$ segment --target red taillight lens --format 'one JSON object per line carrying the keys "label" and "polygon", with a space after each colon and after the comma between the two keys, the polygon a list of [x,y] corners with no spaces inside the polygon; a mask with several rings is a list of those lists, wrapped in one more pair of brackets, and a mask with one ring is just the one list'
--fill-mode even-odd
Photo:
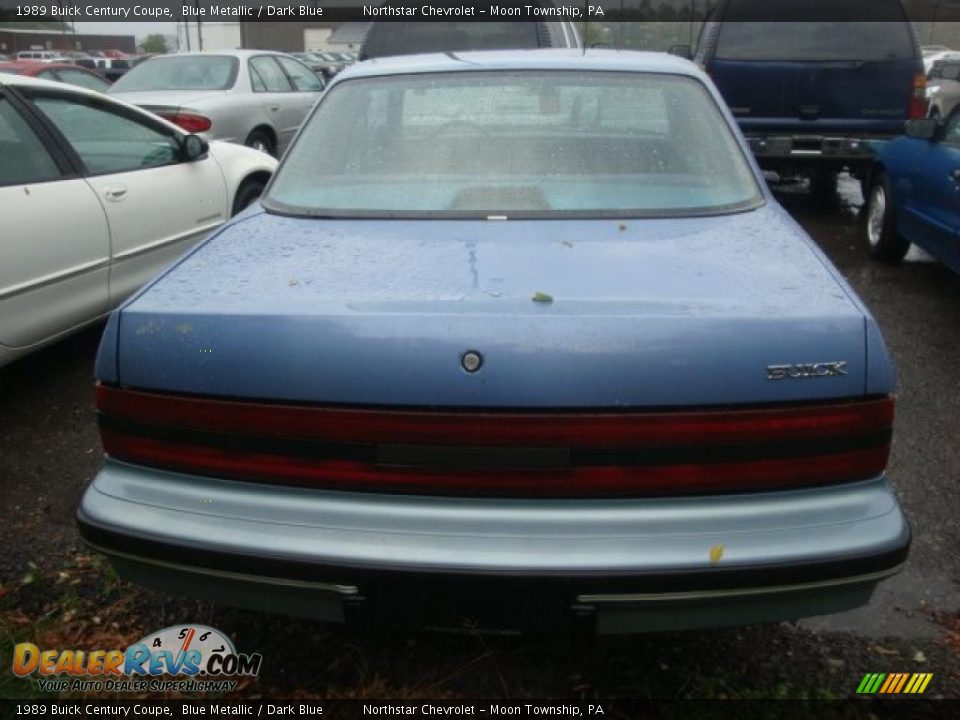
{"label": "red taillight lens", "polygon": [[124,390],[101,385],[96,388],[105,452],[119,460],[205,475],[346,489],[441,494],[557,496],[596,496],[686,493],[778,488],[856,480],[878,475],[886,467],[893,417],[893,398],[770,408],[665,412],[579,413],[379,411],[212,400]]}
{"label": "red taillight lens", "polygon": [[908,112],[909,119],[918,119],[926,117],[928,110],[928,101],[926,96],[927,80],[925,75],[921,74],[917,74],[914,79],[913,86],[913,92],[910,101]]}
{"label": "red taillight lens", "polygon": [[212,126],[212,121],[205,116],[194,113],[184,112],[160,112],[160,116],[172,122],[180,127],[190,133],[200,133],[210,130]]}

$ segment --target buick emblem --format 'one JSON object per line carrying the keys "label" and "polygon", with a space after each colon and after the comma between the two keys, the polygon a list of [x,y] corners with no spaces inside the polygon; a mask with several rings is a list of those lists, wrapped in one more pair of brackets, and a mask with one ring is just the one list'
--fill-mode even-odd
{"label": "buick emblem", "polygon": [[483,363],[483,359],[480,353],[476,351],[470,350],[463,353],[461,360],[461,364],[464,370],[469,373],[474,373],[480,369]]}
{"label": "buick emblem", "polygon": [[774,365],[767,365],[767,380],[807,379],[811,379],[848,376],[847,361],[833,361],[827,362],[794,364]]}

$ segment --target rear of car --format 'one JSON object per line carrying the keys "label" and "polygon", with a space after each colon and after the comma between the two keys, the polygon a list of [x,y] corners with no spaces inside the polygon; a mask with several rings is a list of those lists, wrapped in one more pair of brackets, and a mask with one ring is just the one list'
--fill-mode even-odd
{"label": "rear of car", "polygon": [[210,53],[203,55],[193,54],[161,56],[150,62],[138,65],[110,88],[110,94],[125,102],[137,105],[174,123],[188,132],[202,134],[208,139],[242,140],[245,135],[235,138],[228,123],[229,94],[237,84],[242,70],[242,60],[231,55]]}
{"label": "rear of car", "polygon": [[778,172],[835,172],[846,167],[859,175],[870,166],[871,152],[868,140],[900,135],[905,120],[926,115],[925,80],[920,47],[900,0],[858,0],[842,3],[819,0],[786,0],[773,4],[759,0],[722,0],[702,30],[696,60],[714,80],[749,141],[752,150],[763,167]]}
{"label": "rear of car", "polygon": [[166,118],[189,132],[201,134],[206,138],[238,143],[275,155],[282,153],[323,89],[324,84],[310,68],[289,55],[268,51],[238,50],[187,53],[157,56],[136,66],[110,89],[111,95]]}
{"label": "rear of car", "polygon": [[97,361],[97,402],[107,463],[85,494],[78,515],[83,536],[132,580],[243,605],[351,623],[461,626],[466,617],[492,628],[630,632],[777,620],[856,607],[905,560],[911,534],[885,474],[893,423],[893,370],[876,324],[851,291],[769,194],[710,82],[690,64],[665,55],[589,52],[436,54],[356,65],[336,78],[288,153],[263,202],[171,269],[109,321]]}

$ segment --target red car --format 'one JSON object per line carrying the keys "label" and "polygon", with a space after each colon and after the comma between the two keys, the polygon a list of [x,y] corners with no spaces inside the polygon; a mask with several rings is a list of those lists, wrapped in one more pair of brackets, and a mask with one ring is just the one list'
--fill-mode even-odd
{"label": "red car", "polygon": [[36,77],[65,83],[105,93],[110,84],[104,77],[93,71],[68,63],[47,63],[31,61],[12,61],[8,62],[0,62],[0,73],[5,73]]}

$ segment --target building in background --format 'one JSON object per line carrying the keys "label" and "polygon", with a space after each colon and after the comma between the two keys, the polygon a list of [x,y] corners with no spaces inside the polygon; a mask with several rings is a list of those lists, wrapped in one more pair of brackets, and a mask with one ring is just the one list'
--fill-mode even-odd
{"label": "building in background", "polygon": [[63,30],[50,30],[20,29],[8,26],[0,26],[0,52],[11,56],[21,51],[33,50],[71,51],[116,50],[132,54],[137,51],[135,35],[82,34],[73,32],[71,28],[65,26]]}
{"label": "building in background", "polygon": [[269,49],[290,52],[333,49],[330,42],[335,30],[342,24],[335,22],[242,22],[240,24],[245,48]]}
{"label": "building in background", "polygon": [[244,47],[242,39],[241,22],[177,22],[177,43],[175,48],[181,51],[212,50],[229,50],[240,49]]}
{"label": "building in background", "polygon": [[367,22],[178,22],[177,26],[177,47],[182,51],[239,49],[239,48],[275,50],[289,52],[299,52],[307,50],[358,50],[369,26]]}

